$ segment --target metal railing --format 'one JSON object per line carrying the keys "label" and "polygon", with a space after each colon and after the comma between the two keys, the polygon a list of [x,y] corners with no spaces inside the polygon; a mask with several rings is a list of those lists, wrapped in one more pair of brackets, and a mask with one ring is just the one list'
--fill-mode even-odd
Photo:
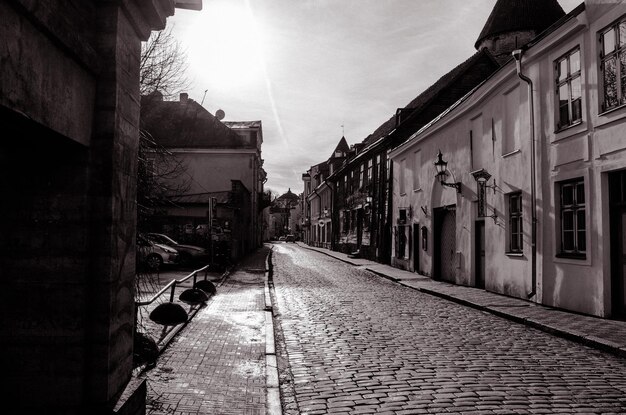
{"label": "metal railing", "polygon": [[194,271],[187,276],[179,280],[174,279],[167,284],[151,298],[149,300],[141,301],[135,301],[136,309],[141,306],[149,305],[155,301],[169,289],[171,289],[170,298],[169,302],[173,302],[174,298],[175,292],[177,285],[181,284],[193,277],[193,286],[195,287],[197,280],[197,275],[202,272],[204,272],[204,280],[207,280],[210,264],[199,269]]}

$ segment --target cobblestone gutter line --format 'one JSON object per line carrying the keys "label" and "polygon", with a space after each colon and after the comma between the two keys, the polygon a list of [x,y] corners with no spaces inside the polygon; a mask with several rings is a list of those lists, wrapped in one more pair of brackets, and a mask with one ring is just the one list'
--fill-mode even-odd
{"label": "cobblestone gutter line", "polygon": [[[280,312],[274,307],[272,302],[276,299],[274,288],[273,279],[272,251],[270,250],[267,261],[268,277],[266,281],[266,310],[268,310],[272,319],[277,324],[272,324],[273,330],[274,342],[273,346],[275,351],[273,362],[275,366],[278,388],[274,390],[278,391],[278,408],[281,412],[274,412],[277,414],[292,415],[299,415],[300,411],[296,399],[293,376],[289,365],[289,361],[280,320]],[[268,403],[270,402],[269,373],[268,374]],[[270,410],[268,404],[268,414],[271,414]]]}
{"label": "cobblestone gutter line", "polygon": [[273,305],[270,290],[270,282],[272,278],[273,269],[271,263],[272,250],[271,248],[266,258],[265,267],[265,320],[266,324],[265,328],[266,340],[266,378],[267,392],[266,409],[268,415],[282,415],[281,396],[280,391],[278,366],[275,343],[275,330],[273,322]]}

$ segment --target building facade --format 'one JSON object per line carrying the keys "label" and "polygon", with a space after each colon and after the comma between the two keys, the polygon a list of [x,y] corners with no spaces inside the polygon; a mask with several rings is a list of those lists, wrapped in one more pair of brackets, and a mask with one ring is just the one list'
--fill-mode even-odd
{"label": "building facade", "polygon": [[443,76],[404,107],[397,109],[395,114],[362,142],[353,146],[347,156],[347,161],[328,178],[335,188],[333,212],[337,226],[333,237],[337,250],[388,264],[392,262],[391,254],[393,241],[392,230],[393,226],[392,219],[393,203],[392,192],[393,184],[391,180],[393,168],[389,160],[389,152],[444,111],[457,100],[473,89],[496,70],[500,66],[488,50],[482,49]]}
{"label": "building facade", "polygon": [[[37,2],[14,0],[0,2],[0,60],[3,64],[0,80],[0,117],[4,129],[0,152],[0,187],[5,195],[11,195],[11,203],[2,204],[0,219],[0,274],[4,283],[0,312],[0,334],[3,346],[3,395],[9,398],[5,404],[21,413],[108,414],[117,403],[125,413],[145,413],[145,382],[133,389],[129,384],[132,371],[133,349],[136,208],[135,204],[139,117],[139,76],[141,41],[147,40],[152,30],[161,30],[176,7],[201,8],[202,0],[56,1]],[[117,402],[127,386],[129,400]]]}
{"label": "building facade", "polygon": [[[263,138],[261,121],[241,122],[222,122],[185,94],[180,94],[180,101],[164,101],[158,93],[142,97],[142,127],[151,134],[156,144],[165,150],[168,160],[174,159],[181,170],[176,176],[162,178],[170,192],[162,197],[160,204],[161,215],[148,224],[152,231],[176,233],[185,240],[187,236],[182,231],[192,229],[193,242],[200,243],[207,237],[205,229],[210,229],[210,233],[219,232],[230,242],[231,259],[236,260],[262,244],[263,228],[262,210],[268,205],[263,193],[263,186],[266,180],[261,151]],[[208,224],[211,199],[215,200],[224,212],[229,211],[227,217],[212,217],[213,224]],[[157,175],[164,164],[156,158],[150,163],[152,155],[148,152],[145,156]]]}
{"label": "building facade", "polygon": [[[394,176],[394,263],[398,266],[458,284],[474,286],[552,306],[602,317],[624,317],[624,278],[624,207],[626,159],[626,101],[620,88],[623,68],[616,64],[622,56],[624,41],[619,28],[626,25],[626,6],[622,3],[587,1],[562,18],[523,47],[494,75],[391,154],[397,172]],[[448,173],[437,175],[435,162],[440,149]]]}

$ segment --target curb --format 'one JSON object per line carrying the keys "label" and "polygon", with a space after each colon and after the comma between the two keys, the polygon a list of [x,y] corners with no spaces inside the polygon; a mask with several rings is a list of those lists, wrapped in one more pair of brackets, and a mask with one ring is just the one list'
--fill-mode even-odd
{"label": "curb", "polygon": [[[365,270],[408,288],[433,296],[465,306],[489,313],[498,317],[536,329],[555,336],[559,337],[599,350],[609,353],[621,358],[626,358],[626,348],[607,340],[593,336],[566,330],[532,319],[516,316],[488,306],[484,306],[470,301],[426,288],[418,287],[403,283],[401,279],[395,278],[378,271],[372,269],[365,266]],[[355,266],[360,266],[349,261],[309,246],[305,244],[299,244],[301,247],[324,254],[343,262]]]}
{"label": "curb", "polygon": [[265,330],[266,348],[265,352],[266,362],[266,380],[267,396],[266,409],[268,415],[282,415],[282,407],[281,403],[279,378],[274,334],[273,315],[273,306],[270,293],[269,282],[272,277],[272,268],[270,260],[273,247],[270,248],[265,261],[265,285],[264,289],[265,307]]}

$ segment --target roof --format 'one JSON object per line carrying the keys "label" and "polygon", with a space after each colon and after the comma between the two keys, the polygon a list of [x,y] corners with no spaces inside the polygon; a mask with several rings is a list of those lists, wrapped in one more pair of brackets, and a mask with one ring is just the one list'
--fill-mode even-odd
{"label": "roof", "polygon": [[497,0],[493,9],[474,46],[478,48],[480,43],[486,38],[503,33],[518,31],[534,31],[536,35],[541,32],[565,15],[564,11],[557,0]]}
{"label": "roof", "polygon": [[261,128],[262,124],[263,123],[259,120],[255,120],[257,121],[224,121],[223,124],[232,129],[242,129],[257,128]]}
{"label": "roof", "polygon": [[284,200],[289,199],[294,200],[298,200],[300,199],[299,196],[290,191],[290,187],[287,192],[277,198],[277,200]]}
{"label": "roof", "polygon": [[[474,54],[463,62],[444,75],[404,107],[414,110],[406,119],[411,118],[418,114],[426,108],[434,103],[442,92],[453,85],[456,81],[469,71],[476,65],[482,62],[487,64],[492,68],[483,76],[479,76],[480,80],[484,79],[490,74],[499,68],[498,64],[493,58],[488,50],[482,49]],[[379,127],[363,141],[366,146],[372,144],[393,131],[396,127],[396,117],[395,114]],[[458,97],[444,107],[448,107],[452,102],[457,101]],[[477,82],[466,89],[471,89]],[[464,95],[466,91],[459,95]]]}
{"label": "roof", "polygon": [[249,139],[240,136],[221,122],[199,104],[190,98],[183,101],[163,101],[151,95],[141,97],[141,127],[149,132],[158,144],[167,148],[256,148],[256,143],[251,143]]}
{"label": "roof", "polygon": [[[456,102],[445,111],[425,125],[416,132],[402,145],[395,148],[394,151],[395,152],[409,145],[410,142],[422,135],[422,133],[426,131],[446,117],[484,85],[498,72],[506,67],[508,63],[502,65],[502,67],[484,80]],[[526,45],[525,44],[524,49],[528,49],[536,44],[566,22],[581,13],[585,10],[585,3],[581,3],[581,4],[555,22],[548,28]]]}
{"label": "roof", "polygon": [[349,152],[350,148],[344,136],[343,135],[336,147],[331,156],[331,158],[335,157],[335,154],[338,152],[345,153]]}

